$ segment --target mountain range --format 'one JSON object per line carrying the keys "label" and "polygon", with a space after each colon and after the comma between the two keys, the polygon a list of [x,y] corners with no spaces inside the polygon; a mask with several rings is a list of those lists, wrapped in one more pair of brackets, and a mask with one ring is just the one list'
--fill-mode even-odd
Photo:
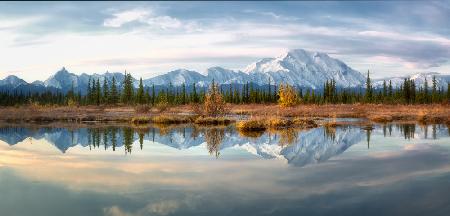
{"label": "mountain range", "polygon": [[[179,86],[183,84],[190,85],[194,83],[198,86],[205,87],[209,85],[213,80],[220,84],[237,84],[241,85],[249,82],[261,86],[270,84],[275,85],[282,83],[287,83],[301,88],[320,89],[327,80],[335,79],[337,87],[346,88],[364,87],[366,80],[365,75],[353,69],[343,62],[337,59],[331,57],[325,53],[308,51],[301,49],[295,49],[284,53],[274,58],[265,58],[250,64],[242,70],[232,70],[219,67],[212,67],[208,69],[205,74],[190,70],[182,69],[171,71],[161,75],[143,80],[144,86],[165,86],[171,84],[175,86]],[[13,75],[7,77],[0,81],[0,91],[34,92],[51,91],[55,91],[66,92],[73,88],[77,92],[85,93],[89,79],[99,79],[102,84],[105,78],[110,82],[115,77],[119,88],[124,79],[124,74],[117,72],[112,73],[108,72],[101,74],[96,73],[91,75],[84,73],[78,75],[71,73],[64,67],[44,81],[37,81],[29,83],[18,77]],[[421,73],[408,76],[392,77],[384,79],[374,80],[374,88],[382,87],[383,80],[392,80],[393,86],[398,88],[405,78],[410,78],[415,80],[420,85],[422,85],[426,77],[430,87],[432,76],[436,76],[439,86],[447,87],[447,84],[450,80],[450,75],[443,75],[436,73]],[[133,82],[136,88],[140,82],[133,77]]]}

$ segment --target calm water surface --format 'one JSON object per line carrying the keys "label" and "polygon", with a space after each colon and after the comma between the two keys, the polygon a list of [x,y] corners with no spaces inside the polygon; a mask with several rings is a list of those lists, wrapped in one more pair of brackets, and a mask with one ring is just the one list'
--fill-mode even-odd
{"label": "calm water surface", "polygon": [[448,127],[441,125],[420,126],[412,124],[392,125],[376,125],[372,128],[361,128],[357,126],[345,126],[334,128],[318,128],[306,131],[287,130],[275,132],[240,134],[232,127],[197,128],[191,127],[158,127],[143,129],[112,127],[96,127],[75,129],[34,127],[0,127],[0,215],[16,216],[89,215],[124,216],[163,215],[383,215],[450,215],[450,140]]}

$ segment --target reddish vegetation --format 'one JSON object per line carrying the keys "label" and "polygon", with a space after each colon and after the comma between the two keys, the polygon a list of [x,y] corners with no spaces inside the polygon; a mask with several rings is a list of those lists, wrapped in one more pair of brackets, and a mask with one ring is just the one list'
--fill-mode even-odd
{"label": "reddish vegetation", "polygon": [[[274,116],[283,117],[320,117],[343,118],[347,117],[364,118],[377,122],[404,121],[418,121],[426,123],[450,123],[450,105],[369,105],[365,104],[345,105],[300,105],[286,108],[282,108],[275,104],[261,105],[263,104],[252,104],[248,105],[227,105],[228,114],[247,115],[254,117],[270,117]],[[78,107],[6,107],[0,108],[0,121],[28,121],[32,122],[69,121],[115,121],[128,122],[134,118],[160,116],[159,115],[173,116],[194,115],[194,111],[190,105],[171,107],[162,112],[155,108],[146,108],[144,113],[132,107],[98,107],[94,106]]]}

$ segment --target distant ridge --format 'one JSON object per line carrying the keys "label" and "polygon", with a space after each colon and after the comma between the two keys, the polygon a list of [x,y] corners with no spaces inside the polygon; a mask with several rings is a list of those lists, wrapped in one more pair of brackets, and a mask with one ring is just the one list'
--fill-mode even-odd
{"label": "distant ridge", "polygon": [[[286,83],[302,88],[321,89],[327,80],[335,79],[337,87],[346,88],[364,87],[365,81],[365,75],[353,69],[340,60],[331,57],[325,53],[308,51],[301,49],[292,49],[274,58],[265,58],[250,64],[242,70],[231,70],[220,67],[212,67],[207,70],[207,74],[204,75],[196,71],[181,69],[176,70],[151,78],[143,80],[144,86],[167,86],[171,84],[175,86],[196,84],[200,87],[207,87],[213,80],[220,84],[243,84],[250,82],[261,86],[270,84],[274,85],[282,83]],[[89,79],[99,79],[102,84],[105,78],[110,82],[114,76],[119,88],[124,79],[124,73],[116,72],[111,73],[95,74],[89,75],[85,73],[78,75],[71,73],[64,67],[44,81],[37,81],[29,83],[13,75],[7,77],[0,81],[0,91],[41,92],[46,90],[66,92],[72,89],[81,93],[85,93],[88,85]],[[432,76],[436,76],[439,85],[445,88],[450,79],[450,75],[441,75],[437,73],[423,73],[407,76],[415,81],[422,86],[425,77],[430,85]],[[404,77],[394,77],[385,80],[391,79],[394,87],[398,87],[403,81]],[[382,79],[374,80],[374,88],[382,87]],[[134,78],[133,82],[136,87],[138,86],[138,79]]]}

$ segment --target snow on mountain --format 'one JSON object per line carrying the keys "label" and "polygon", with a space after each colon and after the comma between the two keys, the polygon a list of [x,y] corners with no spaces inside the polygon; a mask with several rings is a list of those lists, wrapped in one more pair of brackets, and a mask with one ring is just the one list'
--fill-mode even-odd
{"label": "snow on mountain", "polygon": [[145,86],[158,85],[169,85],[170,83],[175,86],[179,86],[183,84],[184,83],[187,85],[194,83],[201,84],[205,84],[206,80],[205,76],[195,71],[192,71],[184,69],[177,69],[179,70],[172,71],[165,74],[154,77],[143,81]]}
{"label": "snow on mountain", "polygon": [[246,74],[240,71],[235,71],[227,69],[225,69],[221,67],[212,67],[207,70],[207,77],[206,77],[208,81],[214,80],[216,82],[222,84],[234,84],[236,83],[241,84],[246,83],[249,79],[249,78],[248,74]]}
{"label": "snow on mountain", "polygon": [[[331,57],[324,53],[318,52],[312,52],[301,49],[293,49],[274,58],[264,58],[259,61],[250,64],[241,71],[237,70],[231,70],[220,67],[212,67],[207,70],[205,75],[195,71],[183,69],[176,70],[151,78],[143,80],[143,85],[149,87],[153,85],[160,86],[166,86],[170,84],[174,86],[179,86],[183,84],[190,85],[194,83],[201,87],[208,86],[213,80],[220,84],[244,84],[248,82],[252,82],[258,85],[267,85],[269,82],[273,85],[282,83],[286,83],[305,88],[321,89],[324,83],[328,80],[335,79],[337,87],[353,87],[364,86],[366,76],[354,70],[341,61]],[[89,75],[85,73],[78,75],[69,72],[64,67],[44,82],[36,81],[30,84],[15,76],[10,76],[3,80],[0,80],[0,90],[43,91],[47,90],[67,92],[71,89],[73,85],[75,91],[85,93],[89,79],[94,80],[99,80],[102,85],[105,79],[110,83],[114,76],[117,85],[120,89],[124,79],[124,73],[113,73],[95,74]],[[436,73],[420,73],[409,76],[392,77],[384,80],[391,80],[394,87],[399,87],[403,82],[405,77],[415,79],[417,86],[423,85],[426,77],[429,86],[431,87],[432,77],[436,76],[439,86],[443,86],[447,89],[447,84],[450,80],[450,75],[443,75]],[[382,87],[383,79],[372,80],[375,88]],[[133,78],[133,84],[137,88],[140,80]]]}
{"label": "snow on mountain", "polygon": [[78,76],[72,73],[69,73],[64,67],[55,74],[44,81],[44,85],[48,87],[54,87],[60,89],[71,89],[72,85],[77,86],[78,86]]}
{"label": "snow on mountain", "polygon": [[294,49],[296,50],[291,50],[275,58],[266,58],[251,64],[245,68],[243,72],[249,74],[251,81],[260,84],[264,84],[268,83],[269,78],[276,83],[287,83],[291,85],[314,88],[321,88],[326,81],[326,80],[335,79],[337,86],[344,87],[353,87],[361,85],[364,83],[365,77],[359,72],[354,70],[341,61],[333,58],[324,53],[316,52],[311,52],[301,49]]}
{"label": "snow on mountain", "polygon": [[387,81],[386,82],[388,85],[390,80],[391,81],[393,88],[397,88],[401,86],[404,82],[404,79],[410,79],[414,80],[415,83],[417,88],[424,86],[425,81],[425,79],[430,89],[432,86],[432,82],[433,76],[436,77],[437,85],[438,87],[442,87],[447,90],[447,83],[450,82],[450,75],[446,75],[435,72],[426,72],[424,73],[418,73],[410,75],[404,76],[392,77],[380,79],[375,79],[373,82],[373,87],[376,88],[382,88],[383,86],[383,81]]}
{"label": "snow on mountain", "polygon": [[338,86],[345,87],[355,87],[364,83],[365,77],[360,73],[352,69],[341,61],[330,57],[326,53],[311,52],[300,49],[296,49],[285,53],[276,58],[265,58],[249,65],[242,71],[235,71],[219,67],[208,68],[206,76],[194,71],[182,70],[178,70],[146,80],[146,84],[154,83],[156,85],[166,85],[170,83],[174,85],[180,85],[183,83],[190,84],[195,83],[201,86],[207,85],[214,80],[218,83],[223,84],[243,84],[247,82],[253,82],[259,85],[263,85],[268,84],[270,78],[272,84],[287,83],[293,85],[317,89],[322,87],[326,80],[335,79]]}
{"label": "snow on mountain", "polygon": [[0,86],[6,85],[11,86],[14,88],[18,87],[18,86],[27,84],[27,82],[14,75],[10,75],[5,78],[6,79],[0,80]]}
{"label": "snow on mountain", "polygon": [[[46,87],[53,87],[60,90],[64,92],[71,90],[73,85],[74,90],[77,92],[79,91],[83,93],[86,91],[89,80],[93,81],[94,79],[95,81],[99,80],[102,86],[105,79],[110,83],[113,76],[116,80],[117,86],[120,86],[124,78],[124,74],[120,73],[113,73],[107,72],[103,74],[99,74],[93,73],[95,74],[89,75],[84,73],[80,75],[78,75],[68,72],[64,67],[42,83]],[[138,81],[134,79],[133,82],[136,87],[138,85]]]}

